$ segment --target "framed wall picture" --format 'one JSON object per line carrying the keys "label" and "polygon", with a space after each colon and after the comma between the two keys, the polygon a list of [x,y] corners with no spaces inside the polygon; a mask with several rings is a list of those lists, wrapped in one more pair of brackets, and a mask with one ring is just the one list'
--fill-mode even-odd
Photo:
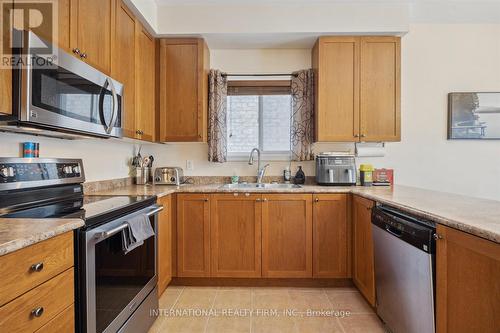
{"label": "framed wall picture", "polygon": [[500,92],[454,92],[448,94],[448,139],[481,139],[485,140],[492,139],[496,139],[500,140]]}

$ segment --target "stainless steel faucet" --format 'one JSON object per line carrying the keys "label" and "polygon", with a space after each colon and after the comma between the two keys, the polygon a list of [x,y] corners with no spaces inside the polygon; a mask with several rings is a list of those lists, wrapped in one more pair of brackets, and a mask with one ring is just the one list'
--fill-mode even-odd
{"label": "stainless steel faucet", "polygon": [[257,153],[258,164],[257,173],[257,184],[262,184],[262,180],[265,174],[267,167],[269,167],[269,164],[264,165],[261,169],[261,154],[259,149],[257,148],[253,148],[250,154],[248,163],[249,165],[253,165],[254,161],[253,154],[255,150]]}

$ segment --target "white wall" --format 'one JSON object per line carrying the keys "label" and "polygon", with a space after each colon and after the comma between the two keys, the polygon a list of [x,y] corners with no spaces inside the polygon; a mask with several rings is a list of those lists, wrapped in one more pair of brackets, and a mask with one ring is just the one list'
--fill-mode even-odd
{"label": "white wall", "polygon": [[[410,33],[403,38],[402,45],[402,141],[398,143],[388,143],[386,149],[386,158],[366,158],[358,162],[370,162],[379,167],[391,167],[395,169],[397,183],[500,200],[500,141],[446,141],[447,111],[447,93],[453,91],[500,91],[500,25],[472,24],[451,24],[441,25],[417,24],[410,26]],[[134,144],[99,140],[69,141],[36,138],[0,133],[0,156],[19,156],[19,142],[33,139],[42,143],[41,152],[43,157],[84,157],[88,180],[95,180],[124,177],[128,174],[126,162],[133,152]],[[309,50],[212,50],[212,67],[232,72],[249,72],[290,71],[310,66]],[[206,144],[168,144],[164,145],[144,145],[143,153],[154,153],[159,165],[185,166],[185,160],[194,160],[195,171],[185,173],[193,175],[231,175],[234,171],[241,175],[253,175],[256,168],[243,162],[222,164],[215,164],[206,162],[207,150]],[[315,151],[338,149],[352,149],[352,144],[323,144],[315,146]],[[273,161],[270,174],[278,175],[287,163]],[[314,163],[304,163],[306,175],[313,175]]]}
{"label": "white wall", "polygon": [[384,163],[397,169],[397,183],[476,196],[500,199],[500,141],[478,141],[446,140],[447,112],[447,93],[455,91],[500,91],[500,24],[493,25],[479,24],[461,25],[457,24],[443,25],[436,24],[432,25],[417,24],[410,26],[410,33],[402,39],[402,143],[389,145]]}

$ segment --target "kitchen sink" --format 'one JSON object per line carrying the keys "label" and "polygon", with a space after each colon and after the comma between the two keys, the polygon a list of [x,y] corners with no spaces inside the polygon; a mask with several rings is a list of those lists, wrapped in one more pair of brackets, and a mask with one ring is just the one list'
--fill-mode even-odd
{"label": "kitchen sink", "polygon": [[254,183],[241,183],[239,184],[226,184],[222,186],[221,187],[221,188],[230,189],[270,189],[268,190],[277,189],[297,189],[302,187],[301,185],[291,184],[268,183],[260,183],[262,184]]}

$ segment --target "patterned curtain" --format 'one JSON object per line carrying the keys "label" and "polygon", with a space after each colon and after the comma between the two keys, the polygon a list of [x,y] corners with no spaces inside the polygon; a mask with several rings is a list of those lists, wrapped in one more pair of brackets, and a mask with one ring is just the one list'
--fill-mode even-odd
{"label": "patterned curtain", "polygon": [[314,138],[314,71],[310,69],[294,72],[291,81],[292,107],[291,134],[291,148],[293,161],[303,161],[314,160],[314,155],[312,151],[312,146]]}
{"label": "patterned curtain", "polygon": [[209,105],[208,136],[208,161],[213,162],[218,162],[222,163],[227,161],[227,79],[223,76],[221,71],[211,69],[209,75]]}

